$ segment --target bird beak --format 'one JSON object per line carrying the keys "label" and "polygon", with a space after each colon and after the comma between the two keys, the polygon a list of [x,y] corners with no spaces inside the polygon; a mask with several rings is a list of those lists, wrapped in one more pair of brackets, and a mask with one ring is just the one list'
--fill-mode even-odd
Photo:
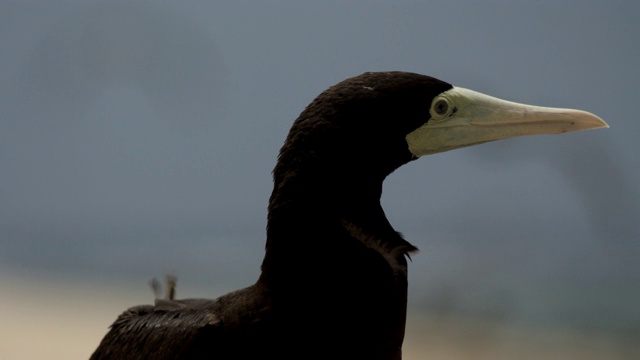
{"label": "bird beak", "polygon": [[430,110],[431,117],[427,123],[407,135],[406,139],[410,150],[416,157],[441,152],[491,141],[527,135],[548,134],[556,134],[598,128],[608,127],[607,123],[594,114],[578,110],[534,106],[507,101],[467,89],[455,87],[440,94],[433,99]]}

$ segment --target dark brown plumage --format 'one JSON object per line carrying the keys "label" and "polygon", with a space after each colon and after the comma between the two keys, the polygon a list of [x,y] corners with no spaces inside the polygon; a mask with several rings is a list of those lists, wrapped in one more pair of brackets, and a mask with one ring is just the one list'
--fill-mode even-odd
{"label": "dark brown plumage", "polygon": [[[155,305],[132,307],[116,320],[91,359],[378,359],[383,360],[400,359],[405,326],[407,293],[407,254],[417,249],[391,227],[380,204],[383,179],[398,167],[427,153],[448,150],[432,150],[428,141],[414,135],[428,123],[454,120],[467,109],[450,84],[422,75],[398,72],[364,74],[344,81],[323,92],[305,109],[294,123],[286,140],[273,173],[274,187],[269,203],[266,249],[261,275],[255,284],[213,300],[158,300]],[[470,140],[467,145],[496,139],[481,137]],[[448,103],[434,104],[444,96]],[[500,136],[507,137],[502,126]],[[467,146],[456,143],[451,148]],[[524,135],[520,132],[509,136]]]}

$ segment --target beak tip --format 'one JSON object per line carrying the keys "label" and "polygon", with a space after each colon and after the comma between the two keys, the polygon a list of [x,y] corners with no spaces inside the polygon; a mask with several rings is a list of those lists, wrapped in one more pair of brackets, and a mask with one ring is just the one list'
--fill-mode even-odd
{"label": "beak tip", "polygon": [[599,117],[598,117],[594,115],[596,121],[594,121],[594,129],[601,128],[608,128],[610,127],[608,123],[607,123]]}
{"label": "beak tip", "polygon": [[579,128],[576,130],[584,130],[604,128],[609,128],[609,124],[602,119],[598,116],[592,113],[580,110],[576,110],[574,113],[577,121],[576,124]]}

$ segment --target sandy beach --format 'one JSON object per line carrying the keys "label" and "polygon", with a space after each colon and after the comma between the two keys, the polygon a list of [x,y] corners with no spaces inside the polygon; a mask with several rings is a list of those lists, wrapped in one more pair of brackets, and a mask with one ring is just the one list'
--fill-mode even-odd
{"label": "sandy beach", "polygon": [[[112,286],[100,286],[75,282],[53,283],[33,278],[3,275],[1,283],[0,314],[3,320],[0,326],[0,360],[27,360],[43,358],[54,360],[87,359],[106,332],[108,326],[123,309],[136,304],[149,303],[152,298],[151,292],[143,286],[137,289]],[[629,337],[622,337],[607,333],[589,332],[572,329],[525,328],[507,324],[467,319],[451,316],[445,318],[419,315],[410,310],[404,349],[404,359],[475,360],[526,359],[591,359],[628,360],[640,358],[640,344]]]}

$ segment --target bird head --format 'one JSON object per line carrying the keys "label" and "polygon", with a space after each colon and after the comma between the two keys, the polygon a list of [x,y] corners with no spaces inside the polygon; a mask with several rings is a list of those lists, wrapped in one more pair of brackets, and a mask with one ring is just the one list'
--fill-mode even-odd
{"label": "bird head", "polygon": [[303,156],[306,148],[314,155],[344,169],[362,170],[377,169],[383,177],[408,161],[427,155],[492,141],[527,135],[554,134],[605,127],[609,127],[601,118],[584,111],[527,105],[500,99],[471,90],[455,86],[432,77],[406,72],[369,72],[343,81],[329,88],[316,98],[302,113],[293,126],[283,150],[296,148],[295,157]]}

